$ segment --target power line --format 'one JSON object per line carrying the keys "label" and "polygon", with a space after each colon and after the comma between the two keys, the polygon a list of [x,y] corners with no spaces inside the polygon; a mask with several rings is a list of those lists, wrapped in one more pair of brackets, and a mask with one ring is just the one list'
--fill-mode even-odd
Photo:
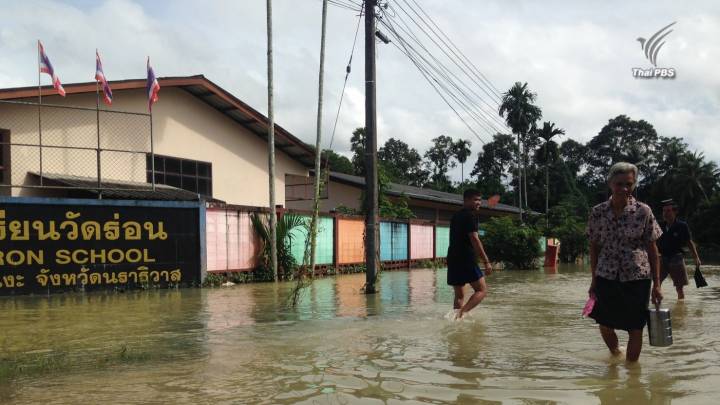
{"label": "power line", "polygon": [[[449,46],[422,17],[415,10],[410,7],[413,12],[432,32],[442,43],[442,45],[421,25],[418,22],[413,16],[409,14],[401,4],[397,3],[396,6],[419,28],[421,32],[426,35],[439,50],[463,73],[472,81],[477,85],[480,90],[493,100],[493,106],[487,103],[485,99],[475,93],[492,111],[490,114],[493,118],[497,118],[497,108],[499,99],[492,89],[488,88],[486,84],[478,82],[457,60],[459,58],[455,52],[450,49],[452,56],[447,50]],[[502,122],[499,118],[497,122]],[[500,125],[505,126],[504,122]],[[398,14],[400,18],[402,17]]]}
{"label": "power line", "polygon": [[[503,122],[497,118],[497,109],[500,99],[496,92],[481,79],[478,81],[476,73],[475,76],[466,70],[471,68],[465,63],[450,46],[423,17],[416,12],[412,7],[408,5],[410,9],[417,17],[413,17],[401,4],[397,3],[396,6],[419,28],[421,32],[427,36],[438,49],[466,76],[477,85],[479,89],[491,99],[494,105],[490,105],[480,96],[475,93],[493,111],[489,114],[499,122]],[[425,25],[423,26],[417,20],[419,19]],[[500,125],[505,126],[504,122]],[[441,33],[446,37],[448,35]],[[441,45],[438,40],[442,43]]]}
{"label": "power line", "polygon": [[481,143],[485,143],[479,135],[457,110],[447,99],[443,94],[438,87],[441,84],[434,78],[431,79],[429,73],[411,53],[407,48],[407,44],[398,38],[394,28],[390,26],[381,20],[381,23],[394,33],[400,45],[393,42],[394,46],[407,56],[420,72],[423,76],[443,100],[453,111],[456,115],[466,126]]}
{"label": "power line", "polygon": [[[466,113],[474,119],[474,121],[490,134],[502,132],[483,116],[480,115],[476,112],[452,90],[448,86],[445,82],[439,79],[447,80],[437,68],[431,64],[421,55],[417,54],[417,52],[412,46],[402,39],[398,38],[398,40],[405,48],[405,53],[418,67],[423,69],[424,73],[442,88],[447,95],[451,97],[455,102],[461,106]],[[452,82],[449,84],[457,90],[457,86]],[[436,71],[434,75],[432,71]],[[439,74],[440,78],[437,77]]]}
{"label": "power line", "polygon": [[343,0],[328,0],[328,3],[334,6],[358,12],[362,9],[362,5],[349,0],[341,1]]}
{"label": "power line", "polygon": [[[364,2],[361,6],[360,13],[357,24],[353,42],[347,66],[346,67],[346,73],[337,110],[332,132],[328,149],[332,150],[335,135],[341,109],[348,80],[349,75],[351,72],[351,66],[356,44],[357,39],[359,31],[360,24],[362,20],[363,14]],[[326,168],[329,159],[329,155],[326,159]]]}
{"label": "power line", "polygon": [[[415,41],[427,54],[446,73],[439,72],[445,79],[452,83],[455,88],[470,102],[476,105],[478,110],[488,119],[503,128],[507,125],[496,114],[498,106],[490,104],[481,96],[477,93],[464,81],[460,78],[425,47],[415,34],[410,31],[410,28],[403,18],[398,15],[398,21],[402,24],[398,27]],[[471,97],[451,79],[446,75],[450,74],[456,81],[467,89],[485,105],[489,110],[486,109]],[[406,27],[404,29],[402,25]]]}
{"label": "power line", "polygon": [[[430,15],[419,5],[416,0],[411,0],[416,6],[427,18],[432,24],[448,41],[452,45],[450,49],[452,50],[454,48],[464,59],[470,66],[480,77],[491,89],[496,94],[498,98],[502,99],[502,94],[487,78],[470,60],[449,37],[448,35],[443,32],[441,28],[437,25]],[[407,0],[402,0],[405,1],[407,4]]]}
{"label": "power line", "polygon": [[[484,117],[480,116],[442,82],[435,76],[439,75],[447,81],[447,76],[445,75],[434,66],[398,33],[391,21],[385,21],[381,20],[381,23],[393,34],[396,39],[403,47],[402,49],[398,47],[416,66],[437,92],[441,93],[438,86],[459,105],[465,110],[465,112],[473,118],[475,122],[491,135],[493,135],[498,132],[502,132]],[[440,94],[443,99],[448,105],[452,107],[451,103],[441,94]],[[437,74],[434,76],[430,70],[434,70]],[[457,90],[457,86],[451,81],[450,82]],[[453,108],[456,114],[460,115],[454,107]],[[422,59],[423,63],[418,58]]]}

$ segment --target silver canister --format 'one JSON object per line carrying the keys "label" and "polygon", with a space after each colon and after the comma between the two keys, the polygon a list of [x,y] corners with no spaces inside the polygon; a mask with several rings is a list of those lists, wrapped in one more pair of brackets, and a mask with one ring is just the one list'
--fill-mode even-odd
{"label": "silver canister", "polygon": [[648,311],[648,324],[649,342],[651,346],[657,346],[664,347],[672,345],[673,341],[672,333],[671,316],[669,308],[650,308]]}

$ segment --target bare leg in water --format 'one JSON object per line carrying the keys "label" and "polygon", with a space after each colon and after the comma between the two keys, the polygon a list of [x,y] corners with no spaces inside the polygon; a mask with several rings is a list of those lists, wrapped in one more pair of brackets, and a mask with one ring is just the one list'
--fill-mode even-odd
{"label": "bare leg in water", "polygon": [[483,277],[478,280],[470,283],[470,284],[474,291],[466,303],[463,306],[463,296],[462,287],[454,286],[455,292],[454,308],[460,310],[456,317],[458,319],[463,317],[467,313],[479,304],[486,297],[488,289],[484,277]]}
{"label": "bare leg in water", "polygon": [[453,286],[454,292],[454,294],[453,309],[457,310],[461,309],[464,302],[464,294],[463,287],[465,286]]}
{"label": "bare leg in water", "polygon": [[[628,332],[629,336],[626,355],[626,360],[632,362],[636,362],[639,358],[642,347],[642,339],[643,331],[641,330],[631,330]],[[606,345],[612,354],[616,356],[622,354],[619,348],[618,338],[614,329],[600,325],[600,331],[603,339]]]}

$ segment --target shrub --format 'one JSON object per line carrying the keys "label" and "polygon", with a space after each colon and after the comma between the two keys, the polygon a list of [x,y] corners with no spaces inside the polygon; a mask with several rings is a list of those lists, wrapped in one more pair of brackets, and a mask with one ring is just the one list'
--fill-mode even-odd
{"label": "shrub", "polygon": [[488,255],[491,261],[501,261],[516,269],[533,269],[539,267],[538,259],[541,254],[540,247],[538,241],[542,234],[533,227],[521,224],[519,220],[508,217],[495,217],[480,226],[486,231],[482,241]]}

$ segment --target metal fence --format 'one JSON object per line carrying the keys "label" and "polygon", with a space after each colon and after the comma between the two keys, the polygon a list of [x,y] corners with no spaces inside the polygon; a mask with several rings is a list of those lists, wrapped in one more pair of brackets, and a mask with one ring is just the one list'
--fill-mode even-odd
{"label": "metal fence", "polygon": [[0,146],[2,150],[0,165],[2,172],[2,188],[51,188],[112,190],[125,189],[138,190],[138,183],[147,183],[147,190],[154,189],[153,176],[152,122],[150,114],[58,105],[41,104],[30,102],[0,100]]}

